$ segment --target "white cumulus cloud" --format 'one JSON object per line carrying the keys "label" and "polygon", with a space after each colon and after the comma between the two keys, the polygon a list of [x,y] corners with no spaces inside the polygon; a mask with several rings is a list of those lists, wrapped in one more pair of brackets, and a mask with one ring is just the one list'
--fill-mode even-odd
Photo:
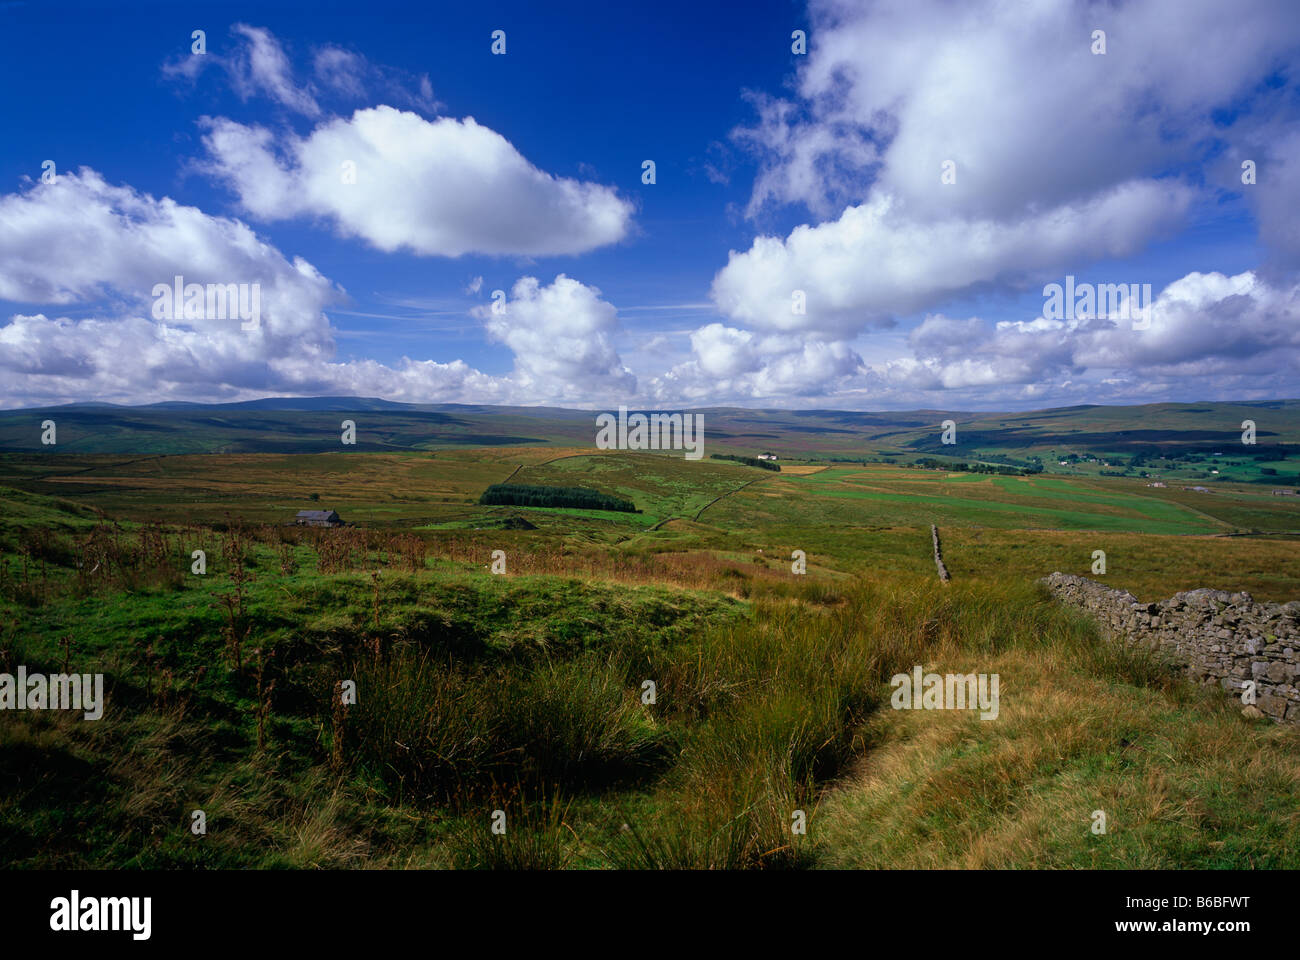
{"label": "white cumulus cloud", "polygon": [[628,397],[635,388],[635,377],[623,364],[610,339],[618,329],[617,308],[601,298],[600,291],[560,273],[551,284],[543,286],[535,277],[523,276],[514,285],[501,313],[490,306],[476,307],[474,313],[483,320],[490,336],[508,346],[516,356],[512,379],[521,393],[533,397],[533,402],[544,400],[601,404],[602,396],[614,401]]}
{"label": "white cumulus cloud", "polygon": [[[205,144],[210,156],[209,170],[228,183],[251,216],[268,221],[308,215],[329,219],[345,235],[359,237],[384,252],[403,250],[423,255],[455,257],[468,253],[534,256],[576,254],[620,241],[628,231],[633,206],[610,187],[547,174],[529,163],[503,136],[469,118],[426,120],[413,113],[380,105],[322,123],[304,139],[288,133],[280,143],[266,128],[246,126],[227,119],[205,120]],[[355,171],[355,182],[346,182],[345,170]]]}

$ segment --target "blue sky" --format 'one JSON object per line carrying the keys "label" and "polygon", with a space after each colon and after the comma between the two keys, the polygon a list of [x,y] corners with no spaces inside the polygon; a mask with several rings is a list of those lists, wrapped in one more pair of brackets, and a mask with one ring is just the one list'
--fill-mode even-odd
{"label": "blue sky", "polygon": [[[0,400],[9,406],[82,400],[242,399],[268,395],[343,393],[407,400],[618,406],[622,402],[783,406],[1025,408],[1071,403],[1293,396],[1300,356],[1295,279],[1300,239],[1286,211],[1300,208],[1300,162],[1295,75],[1300,35],[1286,3],[954,4],[950,2],[836,3],[473,5],[366,3],[173,5],[0,3],[0,109],[6,135],[0,170]],[[1150,283],[1153,305],[1146,328],[1120,316],[1053,324],[1041,316],[1045,282]],[[155,285],[178,273],[200,283],[259,283],[264,322],[250,332],[229,316],[157,318]],[[791,52],[792,30],[807,31],[807,55]],[[357,183],[338,179],[340,160],[357,163]],[[1257,163],[1257,183],[1241,184],[1242,160]],[[191,53],[191,31],[206,31],[206,54]],[[496,29],[506,31],[506,55],[490,53]],[[642,184],[642,161],[656,162],[656,183]],[[492,312],[492,290],[506,292],[505,313]]]}

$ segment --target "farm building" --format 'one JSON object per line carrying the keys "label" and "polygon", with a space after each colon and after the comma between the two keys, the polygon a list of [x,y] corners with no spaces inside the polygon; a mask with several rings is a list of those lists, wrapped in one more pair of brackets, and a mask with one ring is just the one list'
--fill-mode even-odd
{"label": "farm building", "polygon": [[1278,496],[1292,496],[1296,495],[1296,491],[1291,489],[1274,489],[1271,495]]}
{"label": "farm building", "polygon": [[329,527],[340,526],[344,524],[338,513],[332,510],[302,510],[297,513],[294,523],[299,525]]}

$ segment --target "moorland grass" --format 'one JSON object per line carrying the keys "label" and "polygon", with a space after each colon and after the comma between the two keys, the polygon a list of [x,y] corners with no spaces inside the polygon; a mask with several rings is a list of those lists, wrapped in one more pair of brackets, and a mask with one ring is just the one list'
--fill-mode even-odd
{"label": "moorland grass", "polygon": [[[581,526],[557,531],[355,529],[314,533],[230,522],[178,525],[114,524],[72,505],[25,493],[0,520],[0,666],[106,672],[109,702],[102,722],[36,711],[0,715],[0,862],[16,866],[194,867],[769,868],[913,866],[1297,866],[1297,731],[1244,720],[1230,704],[1185,682],[1152,654],[1103,640],[1090,620],[1053,602],[1032,580],[1074,557],[1086,565],[1094,540],[1071,532],[945,529],[952,585],[935,582],[926,531],[905,527],[750,521],[729,529],[682,522],[649,534],[606,536]],[[1115,586],[1193,581],[1216,572],[1285,592],[1294,543],[1125,534],[1103,538]],[[986,722],[967,712],[890,710],[889,677],[917,665],[940,672],[1000,674],[1000,717]],[[356,680],[359,702],[342,710],[333,693],[342,678]],[[189,574],[190,548],[208,550],[208,574]],[[507,549],[509,574],[489,574],[490,549]],[[192,811],[204,810],[210,829],[201,839],[189,831]],[[790,550],[808,552],[808,575],[790,573]],[[1088,829],[1099,808],[1111,826],[1104,836]],[[496,810],[506,813],[506,834],[490,831]],[[806,816],[807,834],[792,833],[796,810]]]}

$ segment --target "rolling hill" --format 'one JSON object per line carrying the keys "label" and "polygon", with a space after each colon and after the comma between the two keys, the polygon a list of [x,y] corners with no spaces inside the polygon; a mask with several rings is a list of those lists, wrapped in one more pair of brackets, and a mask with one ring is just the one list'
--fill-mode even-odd
{"label": "rolling hill", "polygon": [[[1262,450],[1300,445],[1300,399],[1254,403],[1236,402],[1110,406],[1088,405],[1019,413],[940,411],[876,412],[702,408],[706,441],[744,454],[769,450],[789,456],[808,454],[857,458],[913,454],[1040,456],[1050,453],[1156,455],[1162,452],[1240,452],[1243,420],[1256,423],[1256,446]],[[357,450],[431,449],[446,446],[498,446],[512,444],[591,445],[595,434],[594,418],[601,410],[449,404],[412,404],[356,397],[272,398],[236,403],[167,403],[139,406],[79,404],[0,411],[0,451],[42,451],[41,423],[49,418],[57,423],[58,452],[103,453],[327,452],[338,449],[342,419],[357,422]],[[957,424],[957,445],[943,444],[940,424],[949,418]]]}

